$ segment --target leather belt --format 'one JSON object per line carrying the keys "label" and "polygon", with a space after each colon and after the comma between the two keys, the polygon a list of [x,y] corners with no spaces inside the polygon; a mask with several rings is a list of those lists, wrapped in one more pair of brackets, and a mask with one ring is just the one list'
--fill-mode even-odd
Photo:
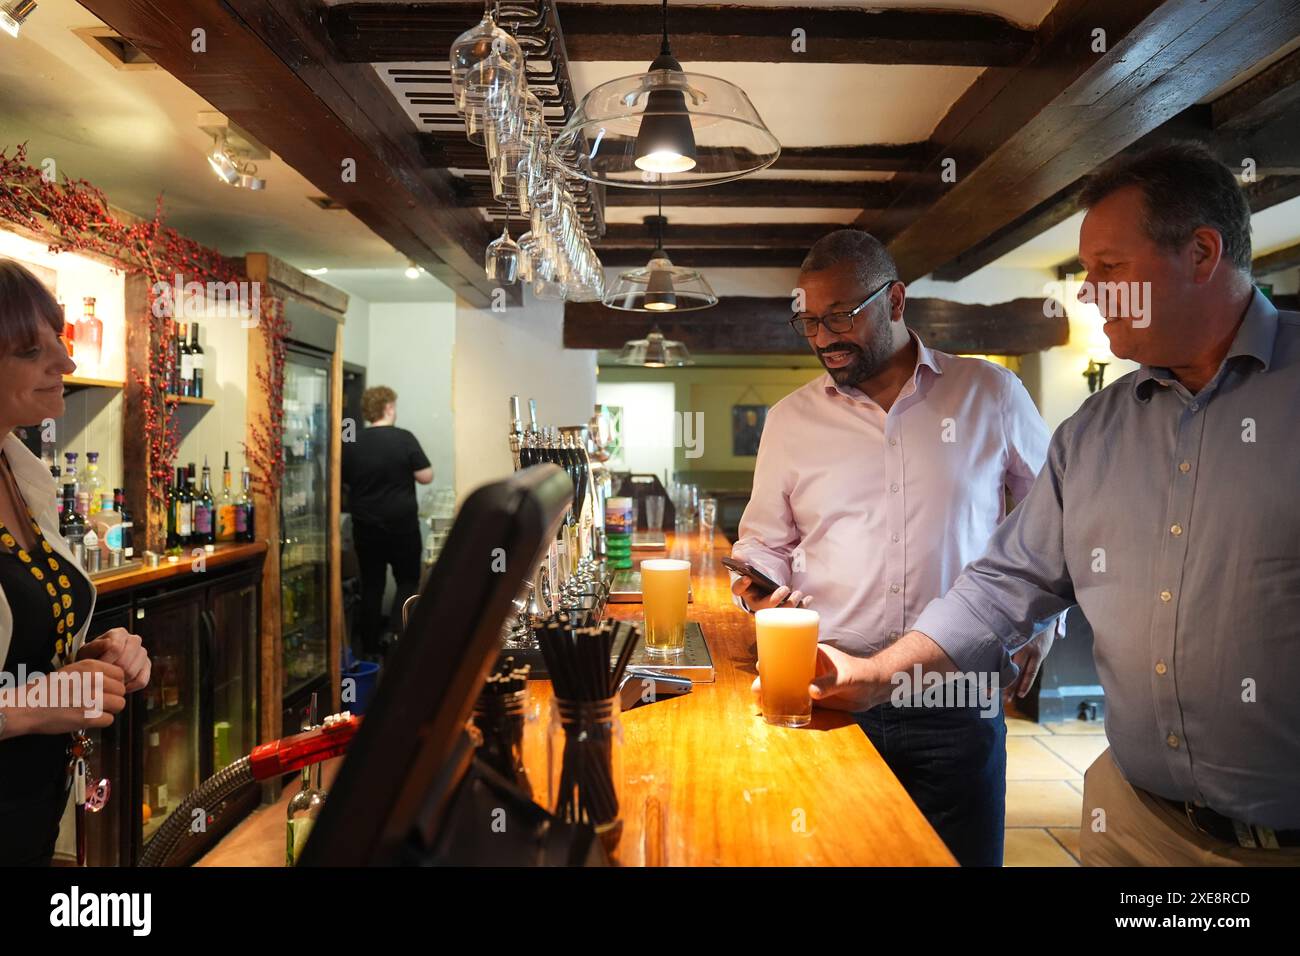
{"label": "leather belt", "polygon": [[1276,830],[1260,825],[1250,825],[1223,815],[1207,807],[1199,806],[1194,803],[1169,799],[1152,794],[1187,818],[1190,825],[1198,831],[1241,847],[1257,849],[1274,849],[1300,847],[1300,830]]}

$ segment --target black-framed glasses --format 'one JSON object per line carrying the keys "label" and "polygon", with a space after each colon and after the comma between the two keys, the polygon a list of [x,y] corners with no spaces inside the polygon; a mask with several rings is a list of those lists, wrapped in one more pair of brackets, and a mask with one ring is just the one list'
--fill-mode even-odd
{"label": "black-framed glasses", "polygon": [[831,333],[841,334],[850,331],[857,316],[878,296],[898,280],[890,279],[871,294],[852,310],[841,312],[832,312],[823,317],[798,315],[790,320],[791,327],[799,334],[809,339],[816,337],[819,324],[824,324]]}

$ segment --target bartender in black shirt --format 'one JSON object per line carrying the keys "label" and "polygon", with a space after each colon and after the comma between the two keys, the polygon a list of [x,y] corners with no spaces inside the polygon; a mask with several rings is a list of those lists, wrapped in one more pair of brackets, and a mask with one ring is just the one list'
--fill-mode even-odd
{"label": "bartender in black shirt", "polygon": [[413,433],[395,426],[397,394],[389,387],[379,386],[367,389],[362,396],[362,412],[368,423],[352,442],[343,443],[342,480],[347,486],[362,587],[360,618],[361,654],[369,658],[380,655],[381,612],[388,567],[392,567],[396,588],[392,615],[396,617],[406,599],[418,589],[423,545],[414,483],[431,484],[434,471]]}

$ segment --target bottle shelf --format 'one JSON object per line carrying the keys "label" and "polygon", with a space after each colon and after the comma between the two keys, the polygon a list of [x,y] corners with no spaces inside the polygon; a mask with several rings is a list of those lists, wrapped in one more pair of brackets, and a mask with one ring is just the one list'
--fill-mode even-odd
{"label": "bottle shelf", "polygon": [[126,386],[124,381],[83,376],[65,375],[63,381],[65,388],[65,394],[91,387],[98,387],[116,389],[122,389]]}
{"label": "bottle shelf", "polygon": [[171,394],[167,394],[164,399],[167,404],[182,404],[197,405],[207,407],[215,406],[215,399],[201,398]]}

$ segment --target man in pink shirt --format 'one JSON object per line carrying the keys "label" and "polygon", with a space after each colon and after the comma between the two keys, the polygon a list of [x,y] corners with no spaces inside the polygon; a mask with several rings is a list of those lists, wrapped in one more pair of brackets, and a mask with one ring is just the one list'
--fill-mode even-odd
{"label": "man in pink shirt", "polygon": [[[965,564],[982,554],[995,527],[1006,513],[1006,491],[1017,502],[1027,494],[1045,460],[1050,434],[1019,379],[1000,365],[930,350],[904,324],[906,289],[882,243],[863,231],[844,229],[825,236],[810,249],[799,274],[803,308],[791,319],[828,372],[784,398],[769,410],[759,449],[751,495],[732,554],[783,586],[765,596],[746,577],[735,577],[732,591],[745,609],[810,602],[821,614],[820,640],[855,656],[869,656],[900,638],[932,599],[944,595]],[[978,703],[919,697],[920,687],[855,717],[961,865],[1001,865],[1005,809],[1005,725],[997,686]],[[1054,632],[1048,625],[1016,656],[1022,670],[1011,692],[1027,693]]]}

